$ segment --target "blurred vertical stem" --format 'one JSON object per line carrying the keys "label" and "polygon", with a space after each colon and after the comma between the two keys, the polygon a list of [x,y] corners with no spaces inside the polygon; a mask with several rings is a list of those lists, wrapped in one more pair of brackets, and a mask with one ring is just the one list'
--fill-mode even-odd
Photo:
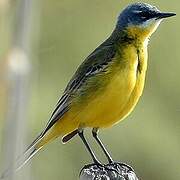
{"label": "blurred vertical stem", "polygon": [[[12,35],[12,40],[11,47],[7,56],[6,63],[6,70],[5,74],[7,82],[6,81],[7,87],[7,100],[5,129],[4,140],[4,166],[13,168],[14,163],[16,158],[20,153],[24,146],[27,132],[26,128],[27,122],[27,105],[29,94],[29,88],[30,86],[29,81],[31,65],[30,60],[30,39],[31,35],[30,32],[31,28],[32,6],[32,0],[19,0],[11,3],[17,6],[15,15],[13,21],[13,27],[14,29]],[[6,179],[11,180],[15,180],[15,174],[13,173]],[[29,180],[28,173],[26,173],[26,177],[21,179]]]}

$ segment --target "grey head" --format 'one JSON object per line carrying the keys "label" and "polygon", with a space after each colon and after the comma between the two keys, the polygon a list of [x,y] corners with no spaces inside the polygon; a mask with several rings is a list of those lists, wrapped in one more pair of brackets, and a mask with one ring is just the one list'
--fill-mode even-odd
{"label": "grey head", "polygon": [[156,21],[161,20],[161,19],[176,15],[177,14],[171,13],[166,13],[162,12],[157,8],[154,6],[150,5],[146,3],[134,3],[125,8],[119,16],[118,18],[117,27],[119,28],[123,28],[127,27],[131,25],[139,26],[143,26],[148,21],[152,19]]}

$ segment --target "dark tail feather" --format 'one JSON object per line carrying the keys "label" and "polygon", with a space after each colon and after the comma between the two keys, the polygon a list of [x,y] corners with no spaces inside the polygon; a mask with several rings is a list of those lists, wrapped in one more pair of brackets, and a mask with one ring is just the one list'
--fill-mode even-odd
{"label": "dark tail feather", "polygon": [[4,172],[0,177],[0,180],[1,180],[8,176],[13,172],[15,172],[22,168],[39,150],[43,147],[37,148],[36,149],[36,145],[41,141],[42,137],[41,133],[32,143],[20,157],[18,157],[13,167],[11,167],[5,171]]}

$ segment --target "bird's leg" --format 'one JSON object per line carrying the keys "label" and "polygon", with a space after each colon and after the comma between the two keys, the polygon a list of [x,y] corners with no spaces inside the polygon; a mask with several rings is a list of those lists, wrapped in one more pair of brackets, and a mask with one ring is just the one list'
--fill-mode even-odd
{"label": "bird's leg", "polygon": [[98,136],[98,128],[93,128],[92,133],[93,136],[103,151],[108,160],[108,161],[110,164],[113,163],[113,160],[109,153],[106,149],[102,142],[101,141]]}
{"label": "bird's leg", "polygon": [[78,132],[78,134],[86,147],[92,158],[94,163],[98,165],[102,165],[101,164],[99,161],[90,147],[84,136],[83,130],[81,129],[79,129]]}

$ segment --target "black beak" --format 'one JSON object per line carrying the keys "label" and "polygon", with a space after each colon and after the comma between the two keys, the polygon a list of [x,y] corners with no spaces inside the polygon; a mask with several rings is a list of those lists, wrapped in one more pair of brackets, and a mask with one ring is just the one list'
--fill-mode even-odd
{"label": "black beak", "polygon": [[177,15],[174,13],[165,13],[161,12],[159,13],[158,13],[156,17],[158,18],[156,19],[161,19],[166,18]]}

